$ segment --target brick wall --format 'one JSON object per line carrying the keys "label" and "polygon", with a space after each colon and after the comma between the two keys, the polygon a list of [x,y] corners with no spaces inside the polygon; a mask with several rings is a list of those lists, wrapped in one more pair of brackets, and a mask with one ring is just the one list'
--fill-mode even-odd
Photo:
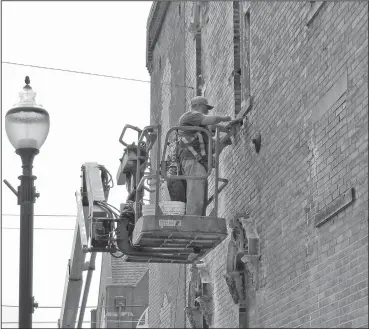
{"label": "brick wall", "polygon": [[[229,184],[219,197],[219,216],[229,219],[234,218],[238,212],[247,211],[255,221],[261,244],[260,285],[248,310],[250,327],[364,327],[368,325],[368,227],[368,61],[368,4],[357,2],[325,2],[310,22],[306,20],[312,8],[310,2],[240,2],[241,22],[245,9],[250,5],[251,29],[251,94],[254,100],[246,122],[230,147],[223,152],[220,161],[220,177],[229,178]],[[234,63],[234,8],[232,2],[209,2],[204,6],[201,26],[202,68],[206,97],[215,105],[214,114],[235,116]],[[171,69],[171,83],[196,86],[196,50],[194,37],[188,30],[193,11],[193,2],[172,2],[169,7],[154,53],[154,58],[162,57],[162,63],[169,61]],[[189,273],[175,265],[153,265],[150,269],[150,326],[158,328],[166,313],[172,327],[181,327],[181,322],[173,323],[174,316],[183,320],[184,294],[177,295],[177,289],[182,290],[185,277],[188,285]],[[238,327],[239,307],[233,303],[224,279],[228,239],[205,258],[212,277],[213,314],[212,327]],[[174,125],[193,95],[193,89],[172,88],[170,98],[170,124]],[[355,188],[355,201],[321,226],[316,227],[316,219],[329,210],[342,195],[351,188]],[[162,123],[160,112],[165,101],[160,85],[153,84],[151,91],[151,122]],[[263,146],[257,154],[251,141],[257,132],[261,133]],[[153,82],[162,82],[162,73],[154,62],[154,71],[151,76]],[[212,193],[213,183],[210,177],[208,193]],[[173,296],[180,296],[176,308]],[[164,303],[167,310],[159,312]],[[177,7],[181,5],[181,17]]]}
{"label": "brick wall", "polygon": [[[161,146],[163,147],[164,138],[166,133],[169,128],[177,124],[179,117],[185,112],[186,88],[182,87],[186,84],[185,75],[185,40],[183,30],[186,5],[182,3],[171,3],[170,5],[153,52],[153,70],[151,74],[152,81],[158,83],[152,84],[151,91],[151,124],[161,124],[163,132]],[[184,265],[150,264],[150,276],[149,281],[150,287],[149,302],[150,306],[149,315],[149,319],[150,327],[172,327],[180,328],[184,326],[184,297]],[[161,200],[164,196],[164,191],[161,189]],[[154,200],[153,195],[150,200]]]}
{"label": "brick wall", "polygon": [[[203,55],[205,64],[203,68],[203,72],[206,88],[206,96],[209,100],[210,104],[214,104],[215,108],[212,112],[216,115],[229,115],[234,117],[235,112],[234,77],[233,73],[234,67],[234,31],[233,20],[234,14],[232,2],[210,2],[207,12],[208,17],[208,21],[203,27],[204,42]],[[213,303],[214,308],[213,313],[213,327],[236,327],[238,324],[238,307],[233,303],[223,276],[225,273],[227,246],[228,239],[208,255],[204,260],[208,264],[213,281],[210,286],[212,291]],[[229,179],[229,183],[225,190],[219,195],[219,217],[225,218],[225,210],[227,202],[229,202],[230,192],[237,180],[232,179],[231,173],[236,174],[235,162],[231,160],[238,154],[228,147],[222,154],[220,158],[219,177]],[[213,175],[210,176],[209,183],[209,196],[214,193],[214,188]],[[213,203],[208,206],[207,213],[209,214],[215,204]]]}

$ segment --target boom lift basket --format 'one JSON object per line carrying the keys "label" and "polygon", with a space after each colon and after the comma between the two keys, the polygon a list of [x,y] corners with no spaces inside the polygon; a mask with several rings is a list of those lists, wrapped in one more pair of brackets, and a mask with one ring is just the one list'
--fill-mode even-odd
{"label": "boom lift basket", "polygon": [[[164,142],[164,149],[161,153],[161,126],[146,126],[139,134],[136,151],[137,159],[141,157],[142,149],[141,145],[145,138],[152,141],[151,134],[155,135],[155,143],[149,143],[151,148],[144,153],[144,162],[135,161],[136,166],[135,175],[136,181],[135,226],[131,235],[127,235],[126,222],[118,223],[118,248],[125,254],[124,259],[129,262],[181,263],[191,263],[198,260],[224,240],[228,235],[226,222],[225,218],[218,218],[218,195],[229,182],[225,179],[219,178],[219,152],[220,130],[216,127],[215,136],[215,157],[213,163],[212,145],[211,141],[212,137],[210,131],[200,127],[177,126],[168,130]],[[216,183],[214,187],[214,194],[208,200],[207,206],[213,202],[214,206],[209,216],[175,215],[164,215],[159,205],[160,189],[160,184],[168,180],[201,179],[206,179],[213,173],[213,165],[208,165],[206,175],[200,177],[179,175],[175,176],[168,176],[166,169],[167,168],[166,153],[169,142],[169,137],[172,131],[187,131],[201,131],[208,135],[209,140],[207,156],[209,164],[214,163],[214,178]],[[139,205],[142,198],[142,188],[154,193],[155,207],[155,213],[147,216],[141,216]],[[156,164],[154,173],[145,172],[145,165],[148,159],[149,152],[156,142]],[[132,248],[137,251],[134,253],[126,253],[127,245],[128,239]],[[152,179],[155,183],[150,185],[155,187],[150,189],[143,184]]]}
{"label": "boom lift basket", "polygon": [[[208,200],[206,207],[213,203],[213,209],[208,216],[172,215],[164,215],[159,206],[160,184],[167,181],[190,179],[207,179],[213,171],[213,166],[209,165],[206,174],[202,177],[189,177],[181,175],[168,175],[167,170],[168,166],[176,166],[172,159],[166,160],[166,152],[170,133],[175,130],[189,130],[202,131],[208,135],[208,164],[213,164],[211,132],[201,127],[172,127],[166,134],[163,153],[161,150],[161,126],[147,126],[143,130],[127,124],[123,130],[119,140],[125,147],[117,177],[118,186],[130,182],[127,186],[130,194],[125,208],[118,213],[107,202],[112,177],[105,167],[96,163],[86,163],[81,169],[81,189],[76,192],[77,210],[77,218],[71,258],[68,263],[59,327],[75,327],[83,280],[82,271],[88,271],[78,322],[80,328],[82,324],[93,269],[97,252],[110,252],[112,256],[124,259],[129,262],[179,263],[184,264],[196,262],[225,239],[228,234],[225,218],[218,218],[218,195],[229,181],[219,178],[219,157],[220,127],[216,128],[214,169],[214,193]],[[155,212],[144,216],[140,215],[143,198],[143,189],[155,194]],[[133,144],[129,145],[122,140],[128,128],[138,131],[138,138],[135,151]],[[157,143],[155,153],[155,171],[151,166],[150,155],[153,151],[154,144]],[[91,251],[90,262],[85,262],[85,255]],[[118,251],[122,253],[118,256],[114,255]]]}

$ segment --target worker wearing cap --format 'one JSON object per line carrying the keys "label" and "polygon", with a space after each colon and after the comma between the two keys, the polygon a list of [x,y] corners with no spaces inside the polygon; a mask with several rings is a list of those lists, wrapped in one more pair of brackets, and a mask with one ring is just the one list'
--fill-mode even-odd
{"label": "worker wearing cap", "polygon": [[[207,163],[208,157],[206,153],[208,150],[208,135],[199,131],[180,131],[181,142],[180,145],[179,158],[184,176],[205,176],[209,165],[213,165]],[[209,111],[215,107],[208,104],[208,100],[204,97],[198,96],[191,99],[191,110],[183,114],[179,120],[179,126],[197,126],[208,129],[208,126],[215,125],[222,122],[228,122],[232,120],[230,116],[224,116],[208,115]],[[188,179],[186,183],[186,215],[193,215],[204,216],[206,208],[205,203],[207,199],[207,180],[198,180]],[[231,144],[230,138],[219,145],[219,153],[225,147]],[[213,139],[212,142],[213,146],[213,154],[215,150]]]}

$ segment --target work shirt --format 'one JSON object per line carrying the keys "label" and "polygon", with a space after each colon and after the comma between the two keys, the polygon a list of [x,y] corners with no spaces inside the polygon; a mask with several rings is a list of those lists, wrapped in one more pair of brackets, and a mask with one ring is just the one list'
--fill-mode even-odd
{"label": "work shirt", "polygon": [[[203,128],[208,129],[208,127],[201,124],[206,115],[200,112],[196,111],[190,111],[185,113],[180,117],[178,125],[181,126],[199,126]],[[191,152],[183,142],[180,145],[179,155],[180,161],[190,159],[195,159],[194,155]],[[179,136],[184,137],[188,140],[192,139],[195,136],[196,132],[195,130],[193,131],[179,131]],[[197,153],[197,154],[201,155],[200,141],[196,138],[191,144],[191,145]],[[205,146],[205,151],[207,154],[208,148],[208,137],[204,132],[196,131],[202,134]],[[207,155],[203,157],[204,162],[207,162]]]}

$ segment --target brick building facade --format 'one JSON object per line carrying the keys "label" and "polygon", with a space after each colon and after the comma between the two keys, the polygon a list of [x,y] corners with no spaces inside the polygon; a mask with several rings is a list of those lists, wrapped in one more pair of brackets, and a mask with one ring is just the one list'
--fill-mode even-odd
{"label": "brick building facade", "polygon": [[[147,65],[153,83],[151,87],[151,124],[161,124],[164,131],[176,124],[180,115],[189,110],[190,99],[196,95],[205,95],[215,106],[214,113],[245,119],[232,144],[221,155],[219,176],[229,179],[229,183],[219,197],[219,215],[233,224],[241,214],[247,213],[254,224],[259,242],[258,257],[252,262],[240,262],[240,268],[232,268],[235,226],[230,225],[228,238],[205,257],[204,261],[211,280],[200,282],[210,300],[197,327],[368,327],[368,27],[368,4],[364,2],[250,2],[246,1],[202,2],[163,2],[153,2],[147,27]],[[191,297],[189,287],[198,276],[196,269],[188,265],[150,264],[149,289],[149,323],[152,328],[189,328],[193,325],[184,311]],[[236,289],[225,278],[230,271],[241,272],[241,288]],[[253,141],[260,133],[262,148],[257,153]]]}

